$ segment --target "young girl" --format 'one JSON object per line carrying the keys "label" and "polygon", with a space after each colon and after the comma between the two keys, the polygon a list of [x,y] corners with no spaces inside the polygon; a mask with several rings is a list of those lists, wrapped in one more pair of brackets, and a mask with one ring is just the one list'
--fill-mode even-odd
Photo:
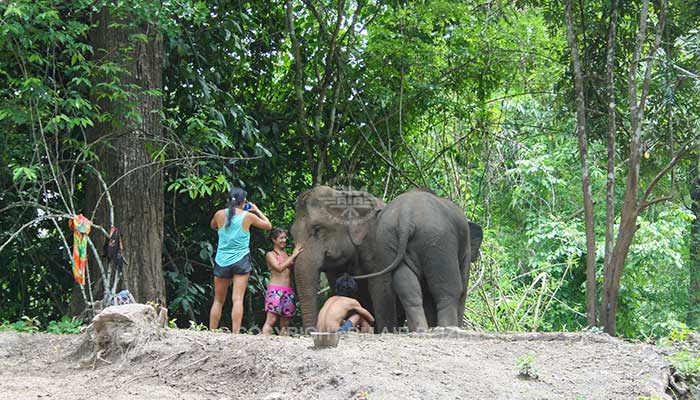
{"label": "young girl", "polygon": [[214,279],[214,300],[210,312],[210,323],[209,328],[213,330],[218,328],[222,309],[229,286],[233,280],[232,300],[233,304],[231,314],[233,334],[239,332],[243,314],[243,302],[248,280],[252,267],[250,260],[250,227],[254,226],[260,229],[267,230],[271,229],[271,225],[268,219],[258,208],[255,204],[247,202],[247,194],[243,189],[235,187],[230,191],[228,208],[218,210],[210,222],[210,227],[218,231],[218,245],[215,258]]}
{"label": "young girl", "polygon": [[271,276],[265,296],[265,308],[267,315],[262,331],[263,334],[271,334],[278,316],[280,317],[280,335],[289,335],[288,330],[290,319],[295,313],[294,296],[294,289],[291,288],[291,270],[293,267],[294,259],[303,251],[303,247],[297,243],[291,256],[287,255],[285,249],[287,237],[286,230],[279,228],[273,228],[270,234],[270,239],[273,244],[273,250],[266,254],[266,260]]}

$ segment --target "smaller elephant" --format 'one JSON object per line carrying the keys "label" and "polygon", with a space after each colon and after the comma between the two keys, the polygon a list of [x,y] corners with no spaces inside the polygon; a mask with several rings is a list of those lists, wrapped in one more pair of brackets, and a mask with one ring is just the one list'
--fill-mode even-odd
{"label": "smaller elephant", "polygon": [[482,238],[481,226],[467,221],[462,210],[452,202],[425,190],[414,190],[404,193],[386,205],[369,193],[358,191],[338,191],[322,185],[302,194],[298,199],[292,233],[296,241],[301,242],[305,249],[296,262],[295,273],[302,310],[303,323],[306,328],[314,326],[318,312],[317,295],[320,272],[327,271],[330,278],[346,271],[360,279],[366,279],[369,307],[376,319],[376,331],[393,330],[398,326],[396,300],[398,297],[405,312],[410,331],[425,330],[430,326],[461,326],[466,297],[470,263],[477,258]]}

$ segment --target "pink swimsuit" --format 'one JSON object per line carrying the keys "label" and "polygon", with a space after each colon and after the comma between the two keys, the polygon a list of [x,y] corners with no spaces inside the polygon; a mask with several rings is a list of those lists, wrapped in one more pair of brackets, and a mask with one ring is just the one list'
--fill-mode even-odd
{"label": "pink swimsuit", "polygon": [[[295,314],[296,308],[294,302],[295,296],[295,292],[293,288],[282,286],[272,285],[268,285],[265,296],[265,311],[277,314],[283,317],[291,317]],[[284,260],[281,255],[276,254],[278,263],[282,263]]]}

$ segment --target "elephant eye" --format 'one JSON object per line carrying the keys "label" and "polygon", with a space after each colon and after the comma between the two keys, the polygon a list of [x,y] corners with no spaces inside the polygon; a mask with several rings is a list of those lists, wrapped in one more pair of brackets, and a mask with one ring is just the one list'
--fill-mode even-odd
{"label": "elephant eye", "polygon": [[312,236],[317,237],[319,236],[322,227],[318,225],[314,225],[311,232]]}

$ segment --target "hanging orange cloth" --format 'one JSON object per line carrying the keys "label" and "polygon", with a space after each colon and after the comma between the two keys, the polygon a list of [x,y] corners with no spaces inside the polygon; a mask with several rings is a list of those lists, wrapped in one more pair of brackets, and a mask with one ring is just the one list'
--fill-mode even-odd
{"label": "hanging orange cloth", "polygon": [[87,236],[90,232],[92,222],[81,214],[79,214],[72,219],[68,221],[69,226],[74,232],[73,257],[73,275],[77,283],[84,286],[85,278],[85,271],[87,263]]}

